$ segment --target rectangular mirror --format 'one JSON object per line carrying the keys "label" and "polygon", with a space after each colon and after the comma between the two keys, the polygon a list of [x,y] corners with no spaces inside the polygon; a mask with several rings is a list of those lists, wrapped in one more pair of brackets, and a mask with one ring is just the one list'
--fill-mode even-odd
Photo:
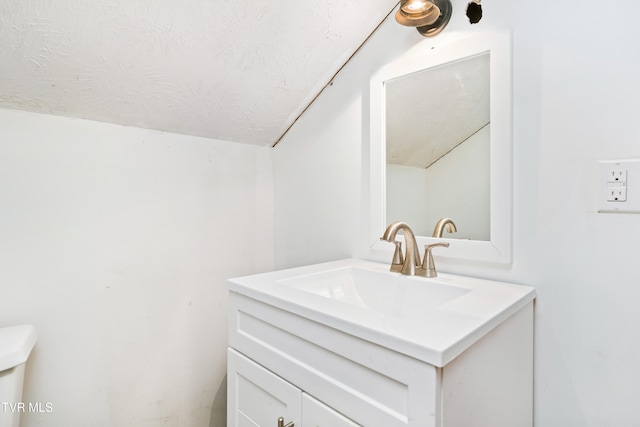
{"label": "rectangular mirror", "polygon": [[[511,262],[511,80],[510,34],[506,32],[468,34],[464,36],[451,35],[439,44],[421,43],[401,58],[383,68],[371,79],[371,151],[370,155],[371,247],[373,251],[391,251],[389,243],[378,241],[387,224],[396,221],[406,221],[414,230],[420,246],[442,240],[450,242],[449,248],[438,252],[438,256],[496,262]],[[436,224],[442,218],[451,218],[458,229],[455,233],[444,232],[442,239],[432,237]]]}

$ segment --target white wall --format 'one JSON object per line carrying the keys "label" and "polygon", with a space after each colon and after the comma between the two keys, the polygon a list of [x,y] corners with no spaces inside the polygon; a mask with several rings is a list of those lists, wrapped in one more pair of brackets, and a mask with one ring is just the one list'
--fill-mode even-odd
{"label": "white wall", "polygon": [[227,305],[225,278],[273,269],[272,198],[270,149],[104,124],[0,109],[0,326],[32,322],[40,335],[27,367],[24,401],[51,405],[51,413],[24,413],[24,426],[210,426],[224,423],[224,378],[226,365]]}
{"label": "white wall", "polygon": [[417,236],[431,236],[436,223],[443,217],[454,218],[457,229],[456,235],[449,235],[445,231],[447,237],[485,241],[490,239],[489,192],[490,154],[490,142],[489,127],[487,125],[427,168],[390,164],[386,164],[386,218],[388,223],[399,221],[407,222]]}
{"label": "white wall", "polygon": [[[535,286],[539,292],[536,304],[535,382],[535,425],[540,427],[559,426],[623,426],[640,425],[636,402],[640,393],[640,309],[640,282],[637,268],[640,216],[596,213],[599,190],[597,160],[640,157],[638,130],[640,88],[639,3],[629,0],[604,4],[595,0],[526,2],[503,0],[483,3],[485,16],[479,24],[470,27],[463,12],[467,2],[455,0],[453,21],[445,32],[511,27],[513,34],[513,105],[514,195],[513,264],[506,266],[461,262],[439,263],[439,270],[480,276]],[[401,27],[389,19],[347,66],[274,150],[276,218],[276,267],[288,267],[367,253],[362,228],[367,226],[368,195],[364,165],[368,165],[368,80],[376,69],[423,39],[414,30]]]}
{"label": "white wall", "polygon": [[386,205],[385,216],[388,222],[403,221],[409,224],[416,235],[421,236],[431,236],[434,223],[426,220],[429,207],[427,189],[427,175],[428,168],[391,164],[387,164],[385,169],[386,191],[385,201]]}

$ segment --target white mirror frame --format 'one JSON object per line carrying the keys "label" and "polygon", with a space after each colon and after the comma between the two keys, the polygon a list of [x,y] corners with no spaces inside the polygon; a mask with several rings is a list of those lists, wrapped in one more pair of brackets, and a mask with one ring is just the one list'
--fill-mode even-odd
{"label": "white mirror frame", "polygon": [[385,223],[386,200],[385,190],[386,186],[385,113],[385,81],[486,52],[490,53],[490,241],[480,241],[416,236],[419,247],[441,241],[449,241],[450,247],[433,254],[438,257],[501,263],[510,263],[512,259],[512,143],[511,92],[511,36],[509,31],[469,33],[464,36],[453,36],[443,40],[441,45],[424,41],[398,60],[385,66],[372,77],[370,89],[370,121],[371,125],[370,144],[370,248],[372,257],[378,259],[393,254],[393,245],[379,240],[389,223]]}

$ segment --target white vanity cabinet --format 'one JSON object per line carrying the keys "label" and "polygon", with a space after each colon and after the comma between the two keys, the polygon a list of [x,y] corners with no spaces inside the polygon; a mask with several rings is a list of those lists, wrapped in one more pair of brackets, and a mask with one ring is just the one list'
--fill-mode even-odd
{"label": "white vanity cabinet", "polygon": [[[532,425],[532,395],[533,313],[532,302],[512,316],[447,365],[440,368],[256,300],[232,293],[231,300],[229,366],[228,427],[258,426],[263,427],[276,427],[278,417],[284,417],[285,424],[293,420],[296,426],[333,427],[344,426],[477,427],[488,426],[528,427]],[[303,396],[310,402],[305,407]]]}
{"label": "white vanity cabinet", "polygon": [[[531,427],[533,418],[533,304],[536,292],[531,288],[477,279],[443,275],[435,281],[413,281],[417,279],[394,276],[372,263],[350,260],[330,263],[316,268],[303,268],[229,280],[228,427],[277,427],[279,416],[296,427]],[[354,274],[353,265],[379,273],[384,280],[389,276],[394,288],[387,299],[379,300],[379,294],[369,295],[354,282],[337,285],[336,275]],[[317,296],[288,278],[294,274],[317,280],[328,278],[333,295]],[[431,308],[419,300],[418,309],[423,308],[428,312],[411,311],[416,303],[413,291],[427,289],[430,296],[445,295],[444,301]],[[392,306],[402,300],[403,318],[384,312],[389,298],[394,299]],[[357,291],[358,299],[346,300],[343,296]],[[374,283],[367,278],[362,285],[371,288]]]}

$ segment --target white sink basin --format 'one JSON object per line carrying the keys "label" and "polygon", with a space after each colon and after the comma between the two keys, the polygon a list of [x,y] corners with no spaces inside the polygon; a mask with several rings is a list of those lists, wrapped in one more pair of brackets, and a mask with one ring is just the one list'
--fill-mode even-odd
{"label": "white sink basin", "polygon": [[352,266],[347,266],[341,268],[276,280],[276,283],[285,285],[339,302],[351,305],[382,314],[409,319],[419,319],[428,317],[432,310],[451,300],[469,292],[469,289],[444,284],[418,277],[405,276],[384,271],[380,272],[375,269]]}
{"label": "white sink basin", "polygon": [[443,366],[535,298],[535,288],[442,273],[436,278],[408,276],[390,272],[387,264],[351,259],[337,261],[237,278],[228,280],[230,290],[378,344],[437,366]]}

